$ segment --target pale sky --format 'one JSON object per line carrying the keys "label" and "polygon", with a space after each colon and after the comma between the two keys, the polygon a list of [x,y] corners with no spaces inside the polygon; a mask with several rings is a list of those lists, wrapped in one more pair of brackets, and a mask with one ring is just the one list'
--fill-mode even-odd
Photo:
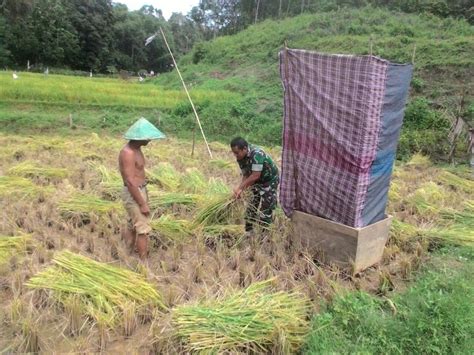
{"label": "pale sky", "polygon": [[136,0],[113,0],[117,3],[121,3],[127,5],[129,10],[136,10],[140,9],[144,5],[151,5],[156,8],[161,9],[165,18],[167,19],[171,16],[172,12],[180,12],[186,15],[190,11],[193,6],[197,6],[199,4],[199,0]]}

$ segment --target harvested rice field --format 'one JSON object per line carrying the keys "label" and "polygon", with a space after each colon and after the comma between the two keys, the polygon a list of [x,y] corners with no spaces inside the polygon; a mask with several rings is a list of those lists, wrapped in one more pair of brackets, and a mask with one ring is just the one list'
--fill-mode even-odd
{"label": "harvested rice field", "polygon": [[[311,328],[310,322],[322,302],[348,290],[361,290],[383,297],[394,291],[403,290],[416,271],[430,256],[430,251],[442,244],[474,245],[474,181],[467,168],[434,167],[426,157],[416,155],[408,163],[396,165],[391,187],[388,211],[394,218],[390,237],[381,263],[359,274],[330,265],[325,265],[292,240],[291,226],[281,210],[277,210],[274,224],[270,229],[251,238],[244,235],[243,226],[244,201],[231,200],[231,189],[239,179],[239,171],[227,146],[219,143],[210,144],[215,156],[210,161],[202,145],[191,158],[191,143],[171,139],[152,143],[143,149],[146,157],[153,231],[148,265],[141,264],[135,254],[129,254],[121,237],[125,213],[120,200],[122,184],[117,166],[117,155],[125,141],[117,138],[83,134],[69,137],[0,135],[0,320],[0,351],[58,353],[89,352],[132,353],[299,353]],[[269,149],[273,157],[279,158],[279,150]]]}

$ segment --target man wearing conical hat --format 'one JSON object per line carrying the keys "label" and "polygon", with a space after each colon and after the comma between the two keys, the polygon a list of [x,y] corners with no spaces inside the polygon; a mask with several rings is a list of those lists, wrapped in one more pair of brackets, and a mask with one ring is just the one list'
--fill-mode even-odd
{"label": "man wearing conical hat", "polygon": [[128,214],[128,226],[122,233],[124,239],[128,246],[132,250],[137,249],[139,256],[142,260],[146,259],[148,252],[149,233],[151,232],[150,221],[150,211],[148,203],[148,196],[146,187],[145,170],[145,159],[141,149],[142,146],[146,146],[151,140],[165,138],[165,135],[161,132],[152,124],[144,118],[141,118],[131,126],[124,136],[124,138],[130,141],[121,149],[119,156],[119,166],[124,185],[122,193],[122,199],[126,210]]}

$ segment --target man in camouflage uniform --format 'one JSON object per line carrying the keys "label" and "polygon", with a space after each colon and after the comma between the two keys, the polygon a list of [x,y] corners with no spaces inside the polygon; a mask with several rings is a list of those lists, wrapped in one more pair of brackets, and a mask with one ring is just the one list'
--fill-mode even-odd
{"label": "man in camouflage uniform", "polygon": [[245,219],[246,222],[245,227],[246,232],[253,232],[254,221],[265,227],[272,223],[272,214],[277,204],[277,190],[279,182],[279,174],[278,169],[271,157],[260,148],[255,146],[249,145],[246,140],[240,137],[235,137],[230,144],[233,153],[236,158],[241,170],[242,180],[240,184],[234,191],[234,197],[239,198],[244,190],[249,188],[252,193],[251,199],[247,208]]}

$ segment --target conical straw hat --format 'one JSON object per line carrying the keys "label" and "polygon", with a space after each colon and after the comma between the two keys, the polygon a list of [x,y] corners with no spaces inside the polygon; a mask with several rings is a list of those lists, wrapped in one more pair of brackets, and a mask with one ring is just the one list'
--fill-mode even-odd
{"label": "conical straw hat", "polygon": [[147,140],[162,139],[167,137],[162,132],[146,119],[142,117],[133,124],[127,131],[124,136],[125,139],[130,140]]}

